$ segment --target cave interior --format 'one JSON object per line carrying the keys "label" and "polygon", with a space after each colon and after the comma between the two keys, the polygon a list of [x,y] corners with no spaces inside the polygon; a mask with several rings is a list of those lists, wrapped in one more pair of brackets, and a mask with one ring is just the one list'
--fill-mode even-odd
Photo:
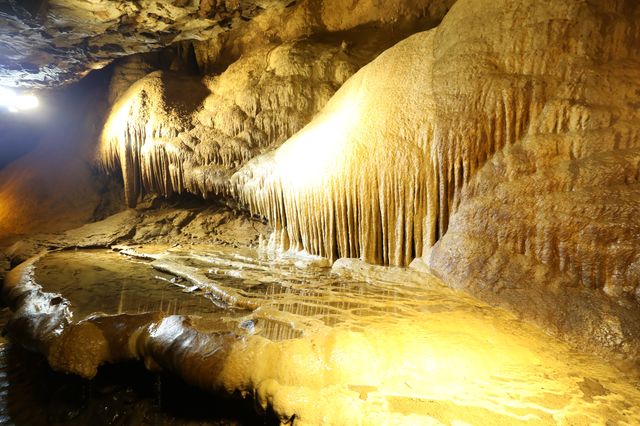
{"label": "cave interior", "polygon": [[413,425],[640,425],[640,3],[634,0],[0,0],[0,278],[2,294],[0,356],[0,424]]}

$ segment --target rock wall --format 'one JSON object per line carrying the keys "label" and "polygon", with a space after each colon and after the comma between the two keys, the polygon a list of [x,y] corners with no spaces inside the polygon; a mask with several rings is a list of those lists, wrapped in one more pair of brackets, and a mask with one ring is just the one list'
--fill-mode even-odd
{"label": "rock wall", "polygon": [[[486,83],[500,69],[525,87],[541,87],[530,108],[523,110],[514,96],[504,97],[503,108],[509,142],[489,160],[461,192],[447,232],[426,257],[427,262],[448,282],[469,290],[486,300],[509,307],[579,342],[589,341],[595,346],[612,348],[616,352],[637,353],[638,330],[637,315],[640,296],[638,210],[640,161],[638,115],[640,96],[640,28],[637,24],[640,8],[633,2],[598,1],[579,4],[544,4],[513,10],[515,19],[523,28],[492,46],[494,70],[476,71],[479,97],[491,96]],[[486,31],[486,21],[503,6],[494,2],[496,9],[471,20],[453,10],[444,24],[466,25],[478,32]],[[488,44],[484,43],[476,48],[485,55]]]}
{"label": "rock wall", "polygon": [[255,212],[266,216],[280,232],[280,245],[330,257],[361,257],[370,262],[403,265],[420,256],[450,285],[466,289],[484,299],[510,307],[574,341],[636,356],[638,352],[638,207],[638,98],[640,94],[638,5],[621,1],[548,2],[464,0],[457,2],[437,29],[412,36],[390,49],[350,79],[312,122],[274,153],[256,158],[234,176],[233,183],[239,197]]}
{"label": "rock wall", "polygon": [[[472,88],[480,99],[503,94],[496,119],[504,122],[499,132],[489,131],[487,140],[503,146],[485,165],[461,193],[449,230],[434,252],[432,261],[442,269],[462,271],[460,265],[447,266],[448,250],[475,245],[476,239],[505,252],[508,258],[523,255],[570,277],[572,281],[586,288],[602,290],[614,297],[626,296],[637,297],[640,290],[638,214],[640,158],[638,125],[640,98],[640,28],[637,23],[640,8],[628,2],[599,1],[576,5],[572,3],[513,9],[524,28],[493,44],[491,54],[487,55],[487,42],[476,46],[459,40],[443,53],[449,56],[468,55],[476,50],[492,58],[494,69],[474,70]],[[486,32],[486,20],[504,6],[496,3],[495,10],[488,9],[472,21],[454,9],[442,26],[478,25],[472,33]],[[515,90],[503,84],[497,94],[494,81],[499,69]],[[470,80],[471,75],[463,75],[455,84]],[[521,91],[532,93],[529,99],[522,100]],[[465,249],[465,257],[474,257],[473,251]],[[494,275],[478,270],[470,274]]]}

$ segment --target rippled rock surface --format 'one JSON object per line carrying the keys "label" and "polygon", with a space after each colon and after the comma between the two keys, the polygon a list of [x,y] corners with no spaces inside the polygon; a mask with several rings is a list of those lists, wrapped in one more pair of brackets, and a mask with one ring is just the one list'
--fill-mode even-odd
{"label": "rippled rock surface", "polygon": [[[35,322],[42,334],[30,334],[57,369],[71,371],[86,364],[87,353],[96,350],[105,356],[92,358],[96,363],[142,358],[148,367],[171,372],[204,389],[246,396],[253,395],[263,407],[271,407],[283,422],[295,419],[296,424],[389,424],[435,424],[484,419],[490,424],[604,423],[608,420],[632,424],[640,421],[638,381],[593,356],[577,352],[503,311],[448,289],[436,277],[403,269],[376,267],[354,260],[341,260],[329,268],[320,258],[269,255],[267,251],[210,246],[187,249],[161,247],[121,248],[129,257],[103,250],[58,252],[46,255],[26,268],[14,270],[9,277],[9,295],[16,310],[13,327],[38,312],[53,312],[59,320]],[[75,336],[81,336],[85,358],[60,360],[75,344]],[[99,343],[101,334],[107,346],[88,345],[87,334]],[[28,310],[36,302],[39,310]]]}

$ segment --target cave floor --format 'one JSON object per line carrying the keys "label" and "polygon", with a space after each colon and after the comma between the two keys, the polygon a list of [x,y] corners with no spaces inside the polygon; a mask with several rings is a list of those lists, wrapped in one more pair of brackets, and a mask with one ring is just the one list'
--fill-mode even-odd
{"label": "cave floor", "polygon": [[[46,255],[36,263],[35,279],[48,292],[60,293],[69,300],[74,322],[99,313],[107,315],[161,311],[166,315],[190,315],[195,329],[203,335],[229,333],[239,337],[222,362],[222,372],[211,376],[211,387],[255,397],[278,414],[282,422],[295,419],[295,424],[390,424],[640,424],[640,381],[591,354],[581,353],[506,312],[448,288],[430,274],[406,269],[370,266],[358,260],[344,259],[329,267],[322,259],[297,255],[274,255],[261,250],[223,246],[197,246],[187,247],[150,246],[144,247],[120,247],[121,253],[105,250],[60,251]],[[181,362],[196,365],[211,355],[193,350]],[[190,344],[177,334],[171,344]]]}

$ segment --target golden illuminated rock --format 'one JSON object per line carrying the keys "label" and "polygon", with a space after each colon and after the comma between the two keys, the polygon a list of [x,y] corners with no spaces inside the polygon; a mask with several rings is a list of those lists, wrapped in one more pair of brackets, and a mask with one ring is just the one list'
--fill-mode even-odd
{"label": "golden illuminated rock", "polygon": [[[62,252],[31,260],[10,272],[3,294],[15,313],[10,330],[15,339],[44,354],[55,369],[92,377],[100,364],[138,358],[150,369],[170,371],[203,388],[243,396],[254,395],[261,406],[273,408],[284,424],[477,424],[599,424],[640,422],[638,382],[611,365],[638,368],[640,347],[640,3],[616,0],[458,0],[437,27],[413,34],[376,56],[395,37],[382,30],[429,28],[452,2],[300,1],[260,11],[244,22],[236,12],[225,31],[208,27],[201,40],[177,46],[171,66],[148,73],[154,66],[142,55],[116,64],[109,93],[112,104],[97,149],[102,170],[122,175],[126,201],[132,207],[146,195],[194,194],[244,208],[273,227],[272,237],[264,238],[268,226],[207,209],[153,210],[154,202],[122,214],[36,244],[15,245],[0,260],[14,264],[47,245],[63,247],[113,246],[138,262],[123,269],[137,282],[149,279],[136,271],[144,261],[153,279],[138,286],[104,278],[104,285],[85,286],[95,276],[118,275],[121,265],[106,253]],[[91,205],[96,203],[86,160],[61,153],[32,179],[30,164],[41,165],[54,150],[41,148],[29,160],[3,169],[0,197],[27,205],[18,218],[10,204],[0,204],[0,232],[46,217],[44,197],[19,198],[40,180],[46,190],[59,183],[67,197],[77,185]],[[51,218],[74,222],[85,213],[76,199],[66,206],[53,205]],[[202,2],[194,25],[210,18],[221,2]],[[81,269],[68,279],[70,263]]]}
{"label": "golden illuminated rock", "polygon": [[[253,160],[233,177],[238,196],[255,212],[266,216],[278,230],[281,245],[332,258],[361,257],[370,262],[403,265],[424,254],[426,262],[452,286],[467,289],[495,303],[503,303],[569,338],[636,357],[639,352],[637,255],[640,241],[637,229],[637,108],[640,83],[638,61],[640,33],[634,23],[640,9],[628,3],[601,1],[597,5],[571,2],[468,1],[458,1],[437,29],[412,36],[383,54],[349,80],[310,124],[274,152]],[[560,287],[564,298],[556,298],[548,289]],[[614,297],[622,306],[606,299],[602,292]],[[546,291],[550,301],[535,297]],[[573,285],[587,290],[570,291]]]}
{"label": "golden illuminated rock", "polygon": [[[471,69],[458,80],[453,73],[443,73],[451,83],[496,104],[494,108],[480,108],[482,104],[468,102],[462,120],[480,115],[482,110],[497,111],[483,120],[466,123],[468,140],[503,148],[495,152],[479,170],[455,196],[448,231],[425,259],[448,283],[468,289],[495,303],[503,303],[576,340],[638,357],[640,330],[638,325],[640,233],[638,220],[640,140],[638,136],[638,104],[640,100],[640,32],[635,23],[640,15],[640,7],[630,3],[601,1],[591,4],[553,2],[513,9],[519,27],[507,36],[485,37],[482,43],[464,33],[449,34],[456,41],[441,52],[447,57],[476,58]],[[463,8],[453,9],[441,27],[463,25],[478,33],[487,32],[488,21],[511,3],[494,2],[470,19]],[[494,123],[494,130],[485,123]]]}
{"label": "golden illuminated rock", "polygon": [[341,257],[363,257],[367,262],[400,265],[405,265],[421,254],[427,227],[436,221],[437,211],[426,211],[432,196],[427,187],[428,182],[438,189],[437,181],[429,181],[429,145],[433,131],[435,106],[430,68],[424,60],[432,55],[433,31],[413,36],[386,51],[348,80],[311,123],[277,150],[256,158],[235,174],[231,182],[240,199],[254,212],[265,216],[283,234],[279,236],[284,249],[292,248],[335,259]]}
{"label": "golden illuminated rock", "polygon": [[277,146],[305,125],[333,94],[358,68],[358,57],[338,46],[321,43],[297,42],[259,49],[235,62],[222,75],[205,77],[202,81],[195,77],[184,77],[171,73],[153,73],[134,84],[114,105],[104,128],[99,155],[104,168],[110,171],[121,169],[129,205],[134,207],[140,193],[155,192],[166,196],[187,191],[206,196],[221,189],[231,173],[255,155]]}

